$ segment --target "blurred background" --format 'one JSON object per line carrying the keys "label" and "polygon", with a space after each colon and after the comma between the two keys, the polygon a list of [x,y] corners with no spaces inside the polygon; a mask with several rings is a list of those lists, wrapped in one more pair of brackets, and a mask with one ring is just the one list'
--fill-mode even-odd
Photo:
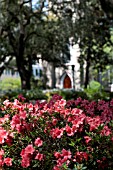
{"label": "blurred background", "polygon": [[113,15],[113,0],[37,0],[0,0],[0,74],[0,93],[2,97],[5,93],[5,98],[8,98],[9,94],[16,94],[23,93],[24,95],[29,91],[31,98],[35,98],[35,95],[44,97],[45,93],[66,93],[65,97],[71,93],[74,94],[73,98],[84,94],[91,98],[94,96],[98,99],[105,97],[107,99],[112,97],[113,85]]}

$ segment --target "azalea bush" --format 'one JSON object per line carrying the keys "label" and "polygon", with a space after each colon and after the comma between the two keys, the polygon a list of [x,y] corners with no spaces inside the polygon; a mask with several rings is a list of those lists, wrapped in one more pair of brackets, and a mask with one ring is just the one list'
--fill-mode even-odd
{"label": "azalea bush", "polygon": [[0,167],[6,170],[19,170],[23,169],[32,170],[74,170],[84,169],[93,170],[100,170],[104,169],[113,170],[113,104],[113,100],[106,102],[102,100],[98,102],[85,100],[78,98],[75,100],[66,101],[60,96],[54,95],[52,99],[48,102],[40,102],[38,101],[34,104],[24,102],[25,98],[23,96],[19,96],[19,99],[15,99],[13,103],[8,100],[6,100],[1,104],[0,111],[1,116],[0,121]]}

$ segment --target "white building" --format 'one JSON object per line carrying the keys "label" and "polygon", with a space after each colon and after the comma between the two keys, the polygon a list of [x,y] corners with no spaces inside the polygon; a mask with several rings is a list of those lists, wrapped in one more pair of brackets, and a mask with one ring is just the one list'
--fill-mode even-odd
{"label": "white building", "polygon": [[65,62],[66,68],[60,67],[55,67],[55,70],[54,71],[53,67],[52,64],[54,63],[49,63],[45,61],[42,62],[43,72],[46,73],[47,78],[46,85],[51,88],[52,86],[52,82],[53,72],[55,71],[55,83],[55,88],[62,89],[73,89],[77,90],[80,89],[80,66],[78,62],[78,58],[80,54],[79,50],[78,45],[75,45],[70,47],[70,62],[69,60],[66,64]]}
{"label": "white building", "polygon": [[[9,78],[20,78],[18,71],[14,71],[14,70],[7,68],[7,70],[6,68],[0,78],[0,80],[6,79]],[[39,79],[42,75],[42,67],[38,62],[37,64],[33,64],[32,67],[33,71],[33,75],[35,79]]]}

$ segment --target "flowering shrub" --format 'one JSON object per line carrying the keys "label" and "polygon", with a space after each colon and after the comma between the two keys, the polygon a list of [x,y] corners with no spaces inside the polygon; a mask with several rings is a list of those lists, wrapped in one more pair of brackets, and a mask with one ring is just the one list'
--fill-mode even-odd
{"label": "flowering shrub", "polygon": [[113,169],[113,127],[113,100],[109,101],[111,102],[99,101],[98,103],[94,101],[90,102],[86,100],[83,100],[80,98],[66,102],[66,100],[63,100],[61,96],[54,95],[50,102],[41,102],[37,101],[34,105],[30,103],[24,103],[24,98],[19,96],[19,100],[15,99],[13,103],[6,99],[0,109],[1,114],[4,116],[0,118],[0,147],[1,145],[0,154],[0,166],[7,170],[9,169],[16,170],[26,169],[29,170],[62,170],[69,169],[67,170],[86,169],[98,169],[102,170]]}

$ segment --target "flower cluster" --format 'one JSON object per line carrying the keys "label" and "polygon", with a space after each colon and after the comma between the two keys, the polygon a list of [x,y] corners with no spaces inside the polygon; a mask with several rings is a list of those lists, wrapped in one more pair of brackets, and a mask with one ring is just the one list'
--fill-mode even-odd
{"label": "flower cluster", "polygon": [[1,147],[0,154],[0,167],[3,167],[7,170],[9,167],[13,169],[22,169],[27,168],[27,170],[34,169],[39,169],[44,170],[49,169],[54,170],[69,169],[73,169],[76,165],[81,164],[88,169],[112,169],[113,167],[112,157],[113,153],[113,99],[109,102],[101,101],[97,102],[93,101],[83,100],[79,97],[77,100],[73,100],[69,101],[63,100],[61,96],[56,95],[48,102],[41,102],[37,101],[35,104],[29,103],[25,103],[23,98],[20,95],[20,101],[16,99],[12,102],[6,99],[1,107],[0,111],[3,115],[0,119],[0,143]]}
{"label": "flower cluster", "polygon": [[2,148],[0,151],[0,166],[4,166],[5,163],[7,166],[12,166],[12,159],[8,157],[4,158],[4,150]]}

